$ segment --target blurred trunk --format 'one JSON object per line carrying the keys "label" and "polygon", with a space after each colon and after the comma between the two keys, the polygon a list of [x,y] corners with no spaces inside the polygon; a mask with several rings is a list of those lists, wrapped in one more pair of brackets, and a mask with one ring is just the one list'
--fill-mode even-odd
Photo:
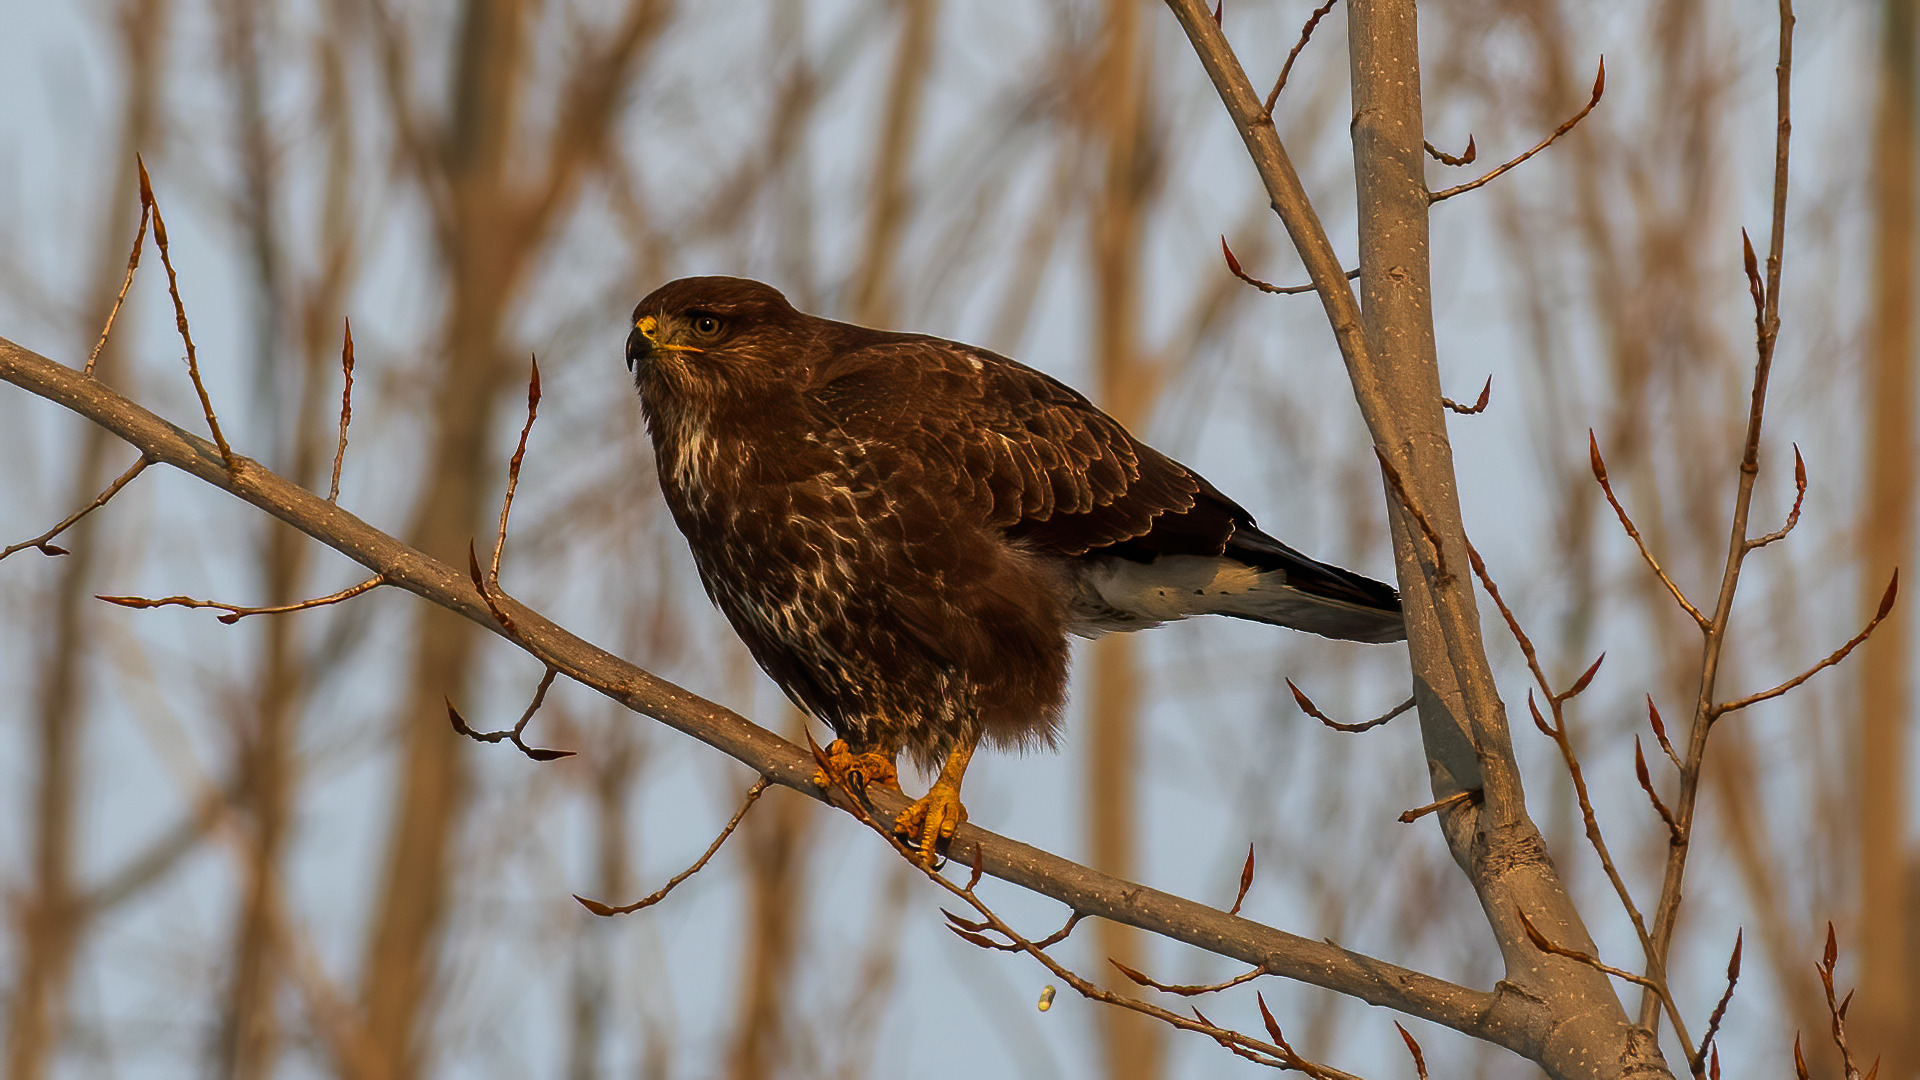
{"label": "blurred trunk", "polygon": [[[1151,417],[1158,372],[1140,356],[1139,292],[1145,217],[1156,168],[1149,104],[1150,38],[1143,32],[1140,0],[1109,0],[1106,25],[1091,86],[1089,126],[1104,154],[1099,187],[1091,213],[1091,268],[1094,285],[1093,334],[1095,380],[1099,404],[1128,428],[1139,431]],[[1098,640],[1088,652],[1091,663],[1087,732],[1089,856],[1093,867],[1129,879],[1136,879],[1139,745],[1142,697],[1135,639],[1117,633]],[[1164,1028],[1156,1021],[1125,1009],[1102,1009],[1096,1014],[1104,1036],[1105,1075],[1121,1080],[1147,1080],[1160,1074]],[[1101,955],[1138,969],[1143,966],[1141,934],[1130,927],[1102,920],[1096,923],[1096,945]],[[1110,984],[1131,992],[1133,986],[1105,963],[1100,966]]]}
{"label": "blurred trunk", "polygon": [[[806,908],[806,850],[814,808],[789,791],[771,791],[740,828],[746,880],[746,916],[737,1020],[731,1037],[727,1076],[740,1080],[792,1074],[792,1056],[788,1053],[789,1029],[804,1000],[794,985]],[[788,731],[795,736],[804,719],[790,709]]]}
{"label": "blurred trunk", "polygon": [[[528,0],[471,0],[462,8],[451,71],[449,116],[437,123],[415,115],[409,74],[413,60],[401,25],[376,20],[402,158],[430,203],[448,300],[434,368],[422,374],[434,389],[421,498],[406,534],[412,544],[451,565],[464,565],[470,543],[484,544],[494,531],[492,493],[505,463],[486,454],[503,392],[527,378],[523,357],[511,341],[510,317],[536,259],[573,210],[584,179],[612,154],[611,134],[639,60],[667,23],[672,5],[666,0],[631,0],[614,24],[595,32],[562,75],[557,114],[534,135],[520,120],[543,88],[531,85],[528,54],[537,6]],[[391,843],[364,967],[362,998],[370,1034],[391,1080],[430,1073],[426,1060],[438,943],[450,892],[452,846],[468,800],[463,742],[448,733],[445,699],[462,691],[471,672],[478,631],[450,612],[425,610],[404,707],[399,787]]]}
{"label": "blurred trunk", "polygon": [[[603,739],[596,741],[591,788],[595,826],[595,871],[588,895],[623,902],[628,890],[630,837],[626,819],[627,800],[640,764],[640,751],[635,732],[624,716],[617,719]],[[608,1018],[612,980],[610,974],[615,926],[602,918],[580,919],[573,919],[578,928],[569,998],[565,1075],[570,1080],[593,1080],[604,1075],[602,1055],[610,1031]]]}
{"label": "blurred trunk", "polygon": [[[486,496],[495,464],[485,452],[502,391],[522,373],[503,353],[504,323],[528,246],[506,197],[504,167],[514,131],[520,61],[526,24],[523,0],[472,0],[463,10],[452,77],[451,114],[443,139],[430,150],[445,190],[439,239],[449,301],[435,366],[422,376],[435,383],[421,500],[405,534],[413,545],[452,566],[465,565],[469,543],[490,534]],[[368,1031],[389,1080],[429,1075],[427,1047],[439,940],[449,901],[455,824],[463,818],[468,795],[463,743],[447,728],[446,701],[467,686],[478,633],[464,619],[430,606],[423,611],[401,722],[401,755],[391,840],[364,967],[362,999]]]}
{"label": "blurred trunk", "polygon": [[879,137],[873,177],[869,189],[870,212],[865,246],[852,293],[853,320],[869,325],[883,325],[897,316],[897,254],[907,219],[911,194],[907,181],[917,143],[922,98],[931,68],[932,39],[938,20],[938,0],[902,0],[902,28]]}
{"label": "blurred trunk", "polygon": [[[83,674],[94,658],[84,618],[91,609],[98,564],[97,519],[89,517],[67,533],[61,544],[71,551],[56,567],[57,578],[40,635],[46,647],[33,707],[34,785],[30,812],[31,880],[17,909],[17,975],[12,988],[7,1054],[8,1080],[34,1080],[47,1075],[64,1031],[66,998],[82,930],[82,900],[75,876],[82,781],[79,757],[87,730]],[[113,181],[101,192],[102,224],[85,325],[78,330],[89,350],[121,280],[135,224],[134,154],[155,149],[162,51],[169,6],[164,0],[132,0],[120,9],[120,67],[126,72],[122,136],[111,160]],[[82,506],[123,466],[119,440],[90,424],[79,434],[70,486],[59,505]],[[103,378],[112,378],[118,366],[111,342],[95,370]]]}
{"label": "blurred trunk", "polygon": [[[1914,0],[1883,0],[1877,121],[1872,160],[1873,285],[1867,372],[1866,503],[1860,563],[1865,612],[1874,611],[1889,567],[1912,567],[1914,550],[1914,337],[1916,20]],[[1879,1056],[1886,1076],[1907,1078],[1920,1063],[1920,1033],[1915,1030],[1913,975],[1909,966],[1907,727],[1914,718],[1909,676],[1911,604],[1906,604],[1861,649],[1859,738],[1860,984],[1855,1023],[1866,1056]]]}

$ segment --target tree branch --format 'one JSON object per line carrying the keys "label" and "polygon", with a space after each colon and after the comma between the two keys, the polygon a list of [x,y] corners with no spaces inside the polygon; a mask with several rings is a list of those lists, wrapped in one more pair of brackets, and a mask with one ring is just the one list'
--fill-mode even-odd
{"label": "tree branch", "polygon": [[[735,714],[588,643],[502,593],[490,599],[512,617],[510,636],[468,575],[409,546],[236,452],[229,470],[218,448],[75,370],[0,338],[0,378],[93,421],[154,459],[235,495],[382,576],[388,585],[405,590],[501,635],[577,682],[713,747],[781,785],[826,802],[812,782],[816,764],[805,751]],[[1528,1054],[1543,1023],[1540,1002],[1522,994],[1473,990],[1329,944],[1280,931],[1177,896],[1118,879],[976,827],[966,825],[954,842],[953,858],[979,862],[987,874],[1060,901],[1076,912],[1124,923],[1290,978],[1413,1015]],[[892,791],[871,790],[877,812],[890,816],[906,806],[906,798]]]}

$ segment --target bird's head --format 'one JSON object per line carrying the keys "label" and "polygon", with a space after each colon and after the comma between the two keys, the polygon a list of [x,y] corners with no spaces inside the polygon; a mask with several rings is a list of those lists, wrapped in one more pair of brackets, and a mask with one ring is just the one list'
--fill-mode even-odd
{"label": "bird's head", "polygon": [[778,365],[805,333],[805,321],[777,289],[749,279],[713,276],[683,278],[664,285],[643,299],[634,310],[626,350],[626,360],[647,406],[714,404],[721,398],[737,396],[782,377]]}

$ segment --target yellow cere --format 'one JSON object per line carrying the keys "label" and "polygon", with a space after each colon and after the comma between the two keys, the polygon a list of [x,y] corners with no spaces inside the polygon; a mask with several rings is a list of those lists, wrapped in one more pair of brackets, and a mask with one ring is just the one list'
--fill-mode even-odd
{"label": "yellow cere", "polygon": [[1040,1012],[1047,1012],[1051,1007],[1057,990],[1052,984],[1045,985],[1040,994],[1037,1007]]}
{"label": "yellow cere", "polygon": [[651,315],[641,317],[634,326],[641,334],[651,339],[658,327],[657,319]]}

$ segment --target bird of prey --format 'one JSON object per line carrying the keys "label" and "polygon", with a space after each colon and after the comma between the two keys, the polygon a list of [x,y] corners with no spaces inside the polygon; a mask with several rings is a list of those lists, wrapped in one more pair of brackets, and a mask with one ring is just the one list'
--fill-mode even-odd
{"label": "bird of prey", "polygon": [[690,547],[704,588],[764,670],[793,701],[836,733],[815,783],[898,786],[895,760],[903,752],[939,777],[896,821],[893,831],[929,866],[965,819],[959,785],[977,744],[1019,748],[1054,743],[1066,695],[1070,636],[1136,630],[1201,614],[1223,614],[1361,642],[1393,642],[1406,637],[1399,597],[1390,586],[1309,558],[1258,529],[1250,514],[1194,471],[1147,446],[1069,386],[1009,358],[952,340],[866,328],[797,312],[779,291],[758,281],[696,276],[664,284],[636,306],[626,348],[655,455],[661,492]]}

